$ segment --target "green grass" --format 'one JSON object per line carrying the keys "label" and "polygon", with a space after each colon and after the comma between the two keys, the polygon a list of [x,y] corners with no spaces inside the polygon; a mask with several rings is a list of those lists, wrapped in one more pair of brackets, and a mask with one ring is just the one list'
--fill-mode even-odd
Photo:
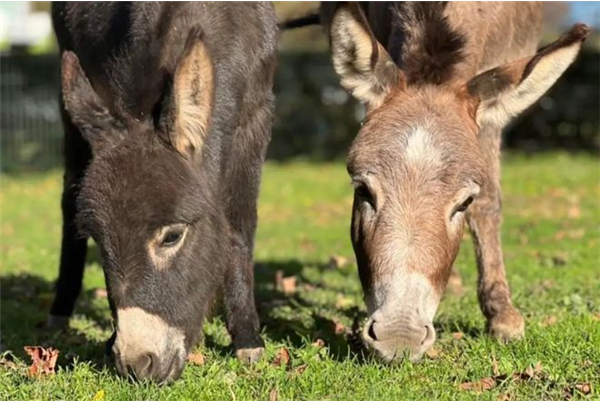
{"label": "green grass", "polygon": [[[3,350],[11,350],[16,358],[16,365],[0,364],[0,400],[11,399],[173,399],[268,399],[274,389],[279,399],[559,399],[599,399],[600,392],[600,166],[596,158],[555,154],[528,158],[521,156],[504,158],[504,253],[515,304],[526,317],[526,339],[503,346],[486,335],[475,294],[476,272],[471,243],[467,235],[456,264],[464,280],[465,296],[446,295],[434,320],[439,337],[435,347],[438,356],[427,356],[420,364],[402,363],[386,366],[369,357],[365,359],[351,351],[343,334],[335,334],[334,321],[349,328],[355,318],[365,319],[361,290],[354,262],[343,268],[327,267],[332,254],[353,258],[349,237],[351,190],[343,163],[317,164],[298,162],[266,165],[259,209],[260,220],[256,250],[257,272],[257,297],[267,345],[266,355],[260,363],[248,368],[235,361],[221,317],[205,325],[206,340],[202,350],[207,364],[187,367],[181,379],[169,387],[147,383],[134,384],[117,377],[110,363],[104,361],[104,342],[112,330],[106,299],[95,296],[94,289],[104,287],[102,271],[95,252],[90,253],[85,279],[85,290],[78,302],[77,313],[67,333],[52,333],[35,326],[44,319],[52,299],[52,282],[56,278],[60,238],[60,171],[1,177],[1,341]],[[60,350],[57,375],[40,378],[26,377],[29,361],[22,350],[25,345],[52,346]],[[289,297],[277,291],[274,286],[276,270],[298,277],[297,292]],[[499,374],[494,388],[481,392],[460,390],[460,384],[494,376],[494,360]],[[273,360],[280,347],[286,347],[292,356],[289,367],[273,366]],[[542,370],[529,380],[510,376],[526,370],[540,361]],[[593,391],[586,395],[576,390],[576,384],[590,383]],[[312,345],[317,338],[325,340],[324,349]]]}

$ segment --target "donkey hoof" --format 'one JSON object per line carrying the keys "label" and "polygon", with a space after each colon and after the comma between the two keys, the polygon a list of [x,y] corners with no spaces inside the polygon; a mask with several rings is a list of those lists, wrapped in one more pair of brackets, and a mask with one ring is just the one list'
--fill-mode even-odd
{"label": "donkey hoof", "polygon": [[264,347],[259,347],[257,348],[239,349],[235,352],[237,357],[240,362],[247,364],[252,364],[257,362],[262,356],[264,352]]}
{"label": "donkey hoof", "polygon": [[524,319],[518,311],[514,309],[510,309],[495,316],[489,320],[488,325],[489,331],[492,336],[504,343],[524,337],[524,325],[525,327]]}
{"label": "donkey hoof", "polygon": [[51,314],[47,316],[46,327],[50,329],[56,329],[58,330],[67,328],[69,323],[70,317],[68,316],[56,316]]}

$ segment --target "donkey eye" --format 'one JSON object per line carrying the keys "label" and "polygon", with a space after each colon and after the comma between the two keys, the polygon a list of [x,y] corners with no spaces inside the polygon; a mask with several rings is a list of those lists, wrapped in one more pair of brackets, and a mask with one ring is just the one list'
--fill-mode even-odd
{"label": "donkey eye", "polygon": [[367,203],[373,208],[375,208],[375,201],[373,196],[370,190],[366,184],[360,183],[356,185],[355,190],[355,194],[362,200]]}
{"label": "donkey eye", "polygon": [[455,212],[463,212],[467,210],[474,200],[473,196],[469,196],[468,198],[459,205],[456,207]]}
{"label": "donkey eye", "polygon": [[161,247],[170,247],[176,245],[182,238],[184,233],[183,230],[175,230],[167,233],[166,233],[161,242]]}

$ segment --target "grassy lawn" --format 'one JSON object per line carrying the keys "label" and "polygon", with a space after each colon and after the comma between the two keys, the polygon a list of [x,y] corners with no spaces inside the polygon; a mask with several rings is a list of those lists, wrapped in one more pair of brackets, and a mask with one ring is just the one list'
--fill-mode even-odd
{"label": "grassy lawn", "polygon": [[[464,295],[447,294],[434,321],[439,337],[432,352],[418,365],[405,362],[389,366],[353,352],[343,331],[365,317],[362,295],[349,238],[351,191],[344,164],[270,163],[266,166],[260,202],[258,239],[256,247],[257,297],[268,351],[260,363],[247,368],[235,360],[220,316],[205,325],[205,343],[200,348],[206,364],[187,367],[180,381],[163,387],[150,383],[132,383],[117,377],[111,363],[104,360],[104,342],[112,331],[107,300],[98,289],[105,288],[96,250],[92,246],[86,269],[85,288],[68,332],[53,333],[35,326],[44,319],[52,299],[52,286],[57,274],[60,237],[60,171],[1,177],[1,345],[15,355],[15,364],[0,363],[0,399],[270,399],[501,399],[600,399],[600,163],[591,157],[556,154],[527,158],[518,155],[504,158],[504,253],[515,304],[526,317],[526,339],[504,346],[487,337],[475,295],[476,271],[471,242],[467,234],[456,265],[463,278]],[[27,345],[51,346],[60,350],[57,375],[35,378],[27,377],[29,361],[22,348]],[[274,284],[277,270],[298,281],[286,295]],[[291,357],[288,365],[272,364],[280,348],[287,348]],[[347,257],[349,264],[340,267],[329,264],[331,256]]]}

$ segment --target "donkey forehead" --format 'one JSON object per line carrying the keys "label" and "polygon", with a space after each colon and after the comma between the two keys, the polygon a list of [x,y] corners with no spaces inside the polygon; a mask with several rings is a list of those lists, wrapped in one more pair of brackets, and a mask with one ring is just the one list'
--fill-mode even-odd
{"label": "donkey forehead", "polygon": [[145,220],[152,219],[159,220],[163,219],[172,220],[173,216],[181,206],[186,204],[186,200],[198,198],[196,193],[200,190],[191,171],[183,161],[178,161],[176,155],[163,155],[155,152],[131,151],[127,150],[115,154],[94,158],[89,167],[82,187],[80,199],[90,214],[96,216],[101,215],[105,218],[114,217],[111,215],[120,214],[119,219],[130,220],[136,219]]}
{"label": "donkey forehead", "polygon": [[442,174],[446,176],[457,170],[479,170],[469,166],[469,161],[473,159],[475,155],[471,155],[474,151],[462,133],[450,131],[425,125],[407,126],[393,125],[382,132],[371,130],[366,133],[361,133],[353,145],[348,160],[348,167],[351,175],[358,175],[371,173],[380,176],[390,176],[394,177],[398,174],[438,176]]}
{"label": "donkey forehead", "polygon": [[439,173],[447,177],[455,174],[470,173],[477,176],[481,170],[481,158],[477,135],[473,130],[462,106],[455,98],[444,93],[439,94],[439,99],[435,100],[435,92],[425,90],[426,94],[419,94],[410,99],[402,99],[402,94],[369,115],[351,148],[347,166],[351,174],[379,171],[380,175],[391,174],[395,175],[399,172],[434,176]]}

